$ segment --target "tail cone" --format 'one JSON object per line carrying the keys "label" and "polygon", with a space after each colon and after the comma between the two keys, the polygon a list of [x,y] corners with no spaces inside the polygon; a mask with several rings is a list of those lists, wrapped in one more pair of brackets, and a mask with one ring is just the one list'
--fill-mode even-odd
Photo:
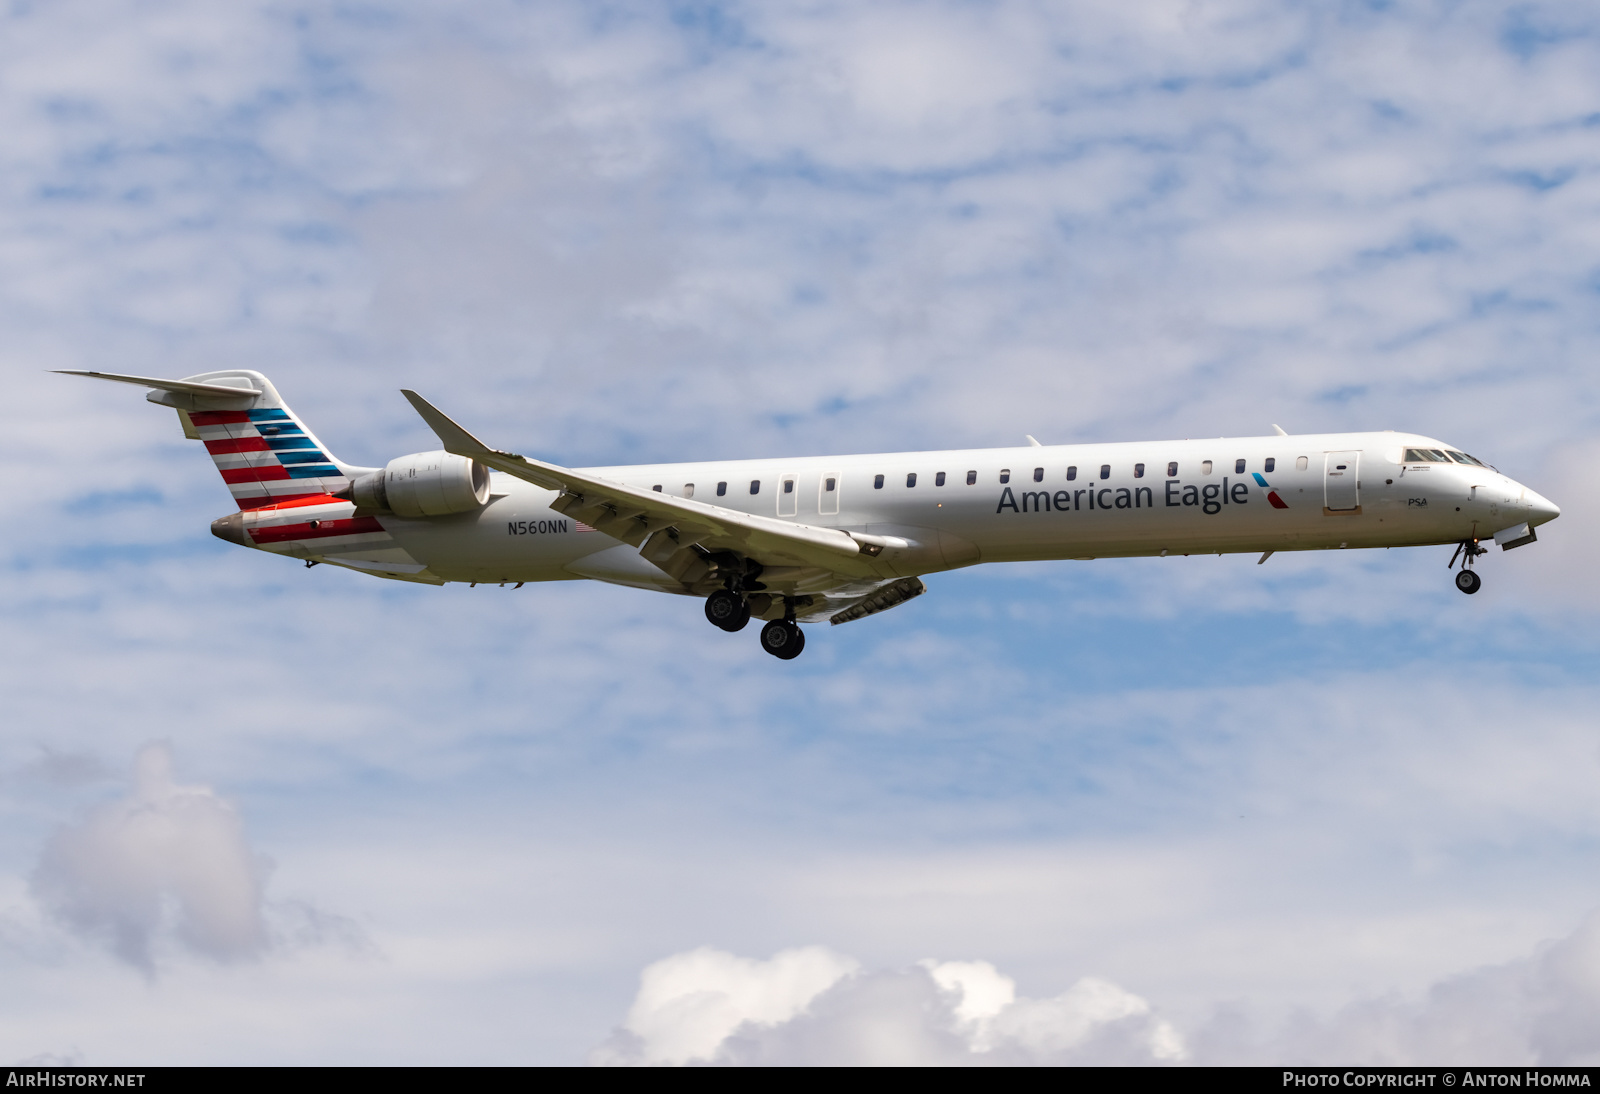
{"label": "tail cone", "polygon": [[253,545],[249,540],[244,529],[244,518],[242,512],[236,512],[212,522],[211,527],[212,534],[218,538],[239,545],[248,547]]}

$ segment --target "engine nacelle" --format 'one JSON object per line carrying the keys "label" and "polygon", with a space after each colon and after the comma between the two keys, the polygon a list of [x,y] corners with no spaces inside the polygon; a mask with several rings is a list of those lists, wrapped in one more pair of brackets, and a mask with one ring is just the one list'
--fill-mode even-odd
{"label": "engine nacelle", "polygon": [[404,517],[438,516],[475,510],[487,503],[490,491],[489,470],[484,464],[458,455],[437,451],[407,455],[391,461],[382,471],[358,477],[339,495],[355,502],[359,509],[386,510]]}

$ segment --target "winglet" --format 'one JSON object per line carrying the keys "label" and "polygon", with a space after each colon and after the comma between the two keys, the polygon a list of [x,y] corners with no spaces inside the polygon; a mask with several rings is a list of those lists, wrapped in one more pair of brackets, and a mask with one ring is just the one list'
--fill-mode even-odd
{"label": "winglet", "polygon": [[1289,436],[1289,434],[1278,425],[1274,423],[1273,428],[1276,434],[1280,436]]}
{"label": "winglet", "polygon": [[446,451],[469,458],[478,458],[494,452],[479,440],[411,389],[402,389],[402,393],[439,438]]}
{"label": "winglet", "polygon": [[1025,435],[1025,438],[1031,447],[1043,447],[1041,443],[1031,435]]}

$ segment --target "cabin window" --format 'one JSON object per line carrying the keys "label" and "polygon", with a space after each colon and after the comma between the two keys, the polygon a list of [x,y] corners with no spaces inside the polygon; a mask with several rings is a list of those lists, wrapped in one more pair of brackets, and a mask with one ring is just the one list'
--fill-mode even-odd
{"label": "cabin window", "polygon": [[977,481],[977,474],[976,470],[970,470],[967,474],[966,481],[967,485],[975,485]]}
{"label": "cabin window", "polygon": [[906,479],[906,485],[908,488],[912,488],[916,486],[917,478],[917,473],[908,473]]}
{"label": "cabin window", "polygon": [[1067,468],[1066,479],[1069,481],[1076,481],[1078,468],[1074,465]]}
{"label": "cabin window", "polygon": [[694,495],[695,485],[692,483],[686,483],[683,487],[683,497],[688,498],[692,498]]}
{"label": "cabin window", "polygon": [[1202,470],[1202,474],[1208,476],[1212,474],[1213,464],[1211,460],[1206,460],[1201,463]]}
{"label": "cabin window", "polygon": [[946,473],[941,471],[936,474],[935,485],[941,487],[945,485],[946,481]]}
{"label": "cabin window", "polygon": [[657,484],[652,487],[653,491],[658,493],[663,492],[663,488],[661,484]]}
{"label": "cabin window", "polygon": [[879,474],[874,477],[874,489],[883,489],[885,478],[883,474]]}
{"label": "cabin window", "polygon": [[1142,463],[1136,463],[1134,466],[1134,478],[1140,478],[1144,477],[1145,471],[1145,465]]}
{"label": "cabin window", "polygon": [[1109,465],[1101,465],[1099,476],[1101,480],[1109,479],[1111,470]]}
{"label": "cabin window", "polygon": [[794,487],[794,479],[785,479],[783,482],[783,493],[788,494],[793,493]]}
{"label": "cabin window", "polygon": [[1010,469],[1001,469],[999,476],[999,480],[1002,484],[1009,483],[1010,477]]}
{"label": "cabin window", "polygon": [[750,494],[755,495],[759,494],[760,488],[760,480],[752,480],[750,484]]}
{"label": "cabin window", "polygon": [[1167,467],[1167,477],[1171,478],[1178,476],[1178,463],[1175,461],[1171,461]]}
{"label": "cabin window", "polygon": [[837,485],[837,479],[830,477],[825,479],[825,492],[831,492],[835,490]]}
{"label": "cabin window", "polygon": [[1236,459],[1235,464],[1235,474],[1239,474],[1241,475],[1245,473],[1246,461],[1245,459]]}
{"label": "cabin window", "polygon": [[1296,457],[1296,469],[1304,471],[1308,466],[1308,457],[1304,456]]}
{"label": "cabin window", "polygon": [[722,481],[717,484],[716,492],[717,496],[725,496],[727,491],[727,481]]}
{"label": "cabin window", "polygon": [[1044,467],[1035,467],[1033,475],[1033,480],[1036,482],[1042,482],[1044,478]]}
{"label": "cabin window", "polygon": [[1264,464],[1264,470],[1268,473],[1275,471],[1275,458],[1270,457],[1265,459]]}

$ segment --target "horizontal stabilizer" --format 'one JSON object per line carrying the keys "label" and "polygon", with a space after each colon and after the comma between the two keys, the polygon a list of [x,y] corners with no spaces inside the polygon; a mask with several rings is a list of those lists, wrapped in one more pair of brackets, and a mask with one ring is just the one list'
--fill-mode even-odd
{"label": "horizontal stabilizer", "polygon": [[149,388],[184,394],[236,398],[260,395],[262,390],[248,385],[248,381],[241,378],[234,384],[213,384],[116,374],[85,370],[50,370],[59,374],[82,376],[143,386]]}

